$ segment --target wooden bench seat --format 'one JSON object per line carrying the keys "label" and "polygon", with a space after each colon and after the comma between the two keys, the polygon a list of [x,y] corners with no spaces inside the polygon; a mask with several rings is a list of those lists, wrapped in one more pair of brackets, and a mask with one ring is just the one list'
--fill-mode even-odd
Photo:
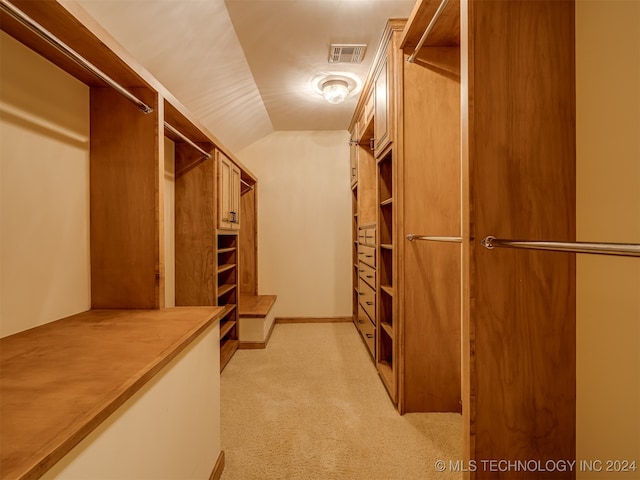
{"label": "wooden bench seat", "polygon": [[239,348],[244,349],[260,349],[265,348],[272,333],[275,322],[275,314],[273,308],[277,298],[277,295],[240,295],[238,304],[239,326]]}

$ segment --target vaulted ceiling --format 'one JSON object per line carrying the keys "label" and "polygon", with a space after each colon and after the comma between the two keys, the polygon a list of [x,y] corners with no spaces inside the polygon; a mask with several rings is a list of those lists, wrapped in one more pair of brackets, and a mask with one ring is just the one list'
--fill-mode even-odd
{"label": "vaulted ceiling", "polygon": [[[409,17],[414,0],[76,0],[127,50],[183,103],[197,119],[233,151],[237,151],[275,130],[341,130],[347,128],[357,101],[357,93],[338,105],[329,104],[312,89],[313,78],[326,73],[343,72],[365,79],[387,19]],[[329,64],[328,59],[330,43],[355,43],[368,45],[362,64]]]}

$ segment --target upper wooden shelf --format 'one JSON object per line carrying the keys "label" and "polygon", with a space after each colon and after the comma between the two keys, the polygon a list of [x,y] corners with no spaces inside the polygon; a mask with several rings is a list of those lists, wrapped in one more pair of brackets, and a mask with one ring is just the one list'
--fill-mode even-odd
{"label": "upper wooden shelf", "polygon": [[223,307],[178,307],[158,310],[91,310],[0,339],[0,398],[2,442],[0,448],[0,463],[2,467],[2,478],[38,478],[108,417],[221,316]]}
{"label": "upper wooden shelf", "polygon": [[232,269],[235,268],[236,268],[236,264],[223,264],[218,267],[217,273],[219,274]]}
{"label": "upper wooden shelf", "polygon": [[225,294],[237,287],[236,286],[235,284],[223,284],[218,287],[218,297],[220,297]]}
{"label": "upper wooden shelf", "polygon": [[[460,0],[449,0],[442,13],[434,25],[423,47],[447,47],[460,45]],[[403,32],[401,39],[401,48],[407,53],[411,53],[418,43],[441,3],[441,0],[418,0],[411,14]]]}

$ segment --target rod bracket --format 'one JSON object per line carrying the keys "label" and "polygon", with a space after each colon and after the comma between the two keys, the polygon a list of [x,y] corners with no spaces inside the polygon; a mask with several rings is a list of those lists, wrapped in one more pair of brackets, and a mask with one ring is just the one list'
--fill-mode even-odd
{"label": "rod bracket", "polygon": [[492,236],[488,236],[483,239],[480,242],[482,246],[490,250],[495,248],[492,242],[496,239]]}

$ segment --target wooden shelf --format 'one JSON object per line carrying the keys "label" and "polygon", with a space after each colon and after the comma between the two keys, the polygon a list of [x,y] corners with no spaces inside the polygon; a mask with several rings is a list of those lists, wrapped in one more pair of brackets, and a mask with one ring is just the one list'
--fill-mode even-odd
{"label": "wooden shelf", "polygon": [[225,317],[237,307],[236,304],[227,304],[223,306],[224,309],[221,318],[223,318]]}
{"label": "wooden shelf", "polygon": [[236,284],[225,284],[218,287],[218,297],[220,297],[236,288]]}
{"label": "wooden shelf", "polygon": [[393,391],[393,384],[394,386],[393,377],[393,370],[391,365],[385,361],[377,361],[377,368],[380,376],[385,386],[389,392]]}
{"label": "wooden shelf", "polygon": [[221,324],[220,331],[220,338],[221,340],[225,338],[230,331],[236,326],[237,322],[235,321],[226,321]]}
{"label": "wooden shelf", "polygon": [[[423,47],[446,46],[460,46],[460,4],[459,0],[450,0],[439,17],[430,33]],[[404,30],[400,42],[401,49],[411,49],[415,48],[434,15],[442,0],[419,0],[415,5]]]}
{"label": "wooden shelf", "polygon": [[238,340],[227,339],[221,342],[220,351],[220,370],[222,371],[233,355],[237,349],[239,344]]}
{"label": "wooden shelf", "polygon": [[389,250],[393,250],[393,244],[383,243],[385,244],[380,244],[380,248],[383,249]]}
{"label": "wooden shelf", "polygon": [[277,295],[240,295],[240,300],[238,310],[239,318],[266,318],[274,305],[277,298]]}
{"label": "wooden shelf", "polygon": [[218,254],[223,253],[232,252],[237,250],[237,248],[235,247],[229,247],[227,248],[219,248],[218,250]]}
{"label": "wooden shelf", "polygon": [[384,206],[391,205],[393,202],[393,198],[389,198],[380,202],[380,206]]}
{"label": "wooden shelf", "polygon": [[381,291],[385,292],[385,293],[391,297],[393,297],[394,293],[393,292],[393,287],[385,285],[381,285],[380,287]]}
{"label": "wooden shelf", "polygon": [[393,326],[388,323],[384,322],[380,322],[380,325],[390,338],[394,338]]}
{"label": "wooden shelf", "polygon": [[235,268],[236,268],[236,264],[228,264],[226,265],[222,265],[218,268],[217,273],[219,274],[232,269]]}
{"label": "wooden shelf", "polygon": [[243,195],[253,190],[253,185],[246,185],[245,183],[241,182],[241,189],[240,194]]}

